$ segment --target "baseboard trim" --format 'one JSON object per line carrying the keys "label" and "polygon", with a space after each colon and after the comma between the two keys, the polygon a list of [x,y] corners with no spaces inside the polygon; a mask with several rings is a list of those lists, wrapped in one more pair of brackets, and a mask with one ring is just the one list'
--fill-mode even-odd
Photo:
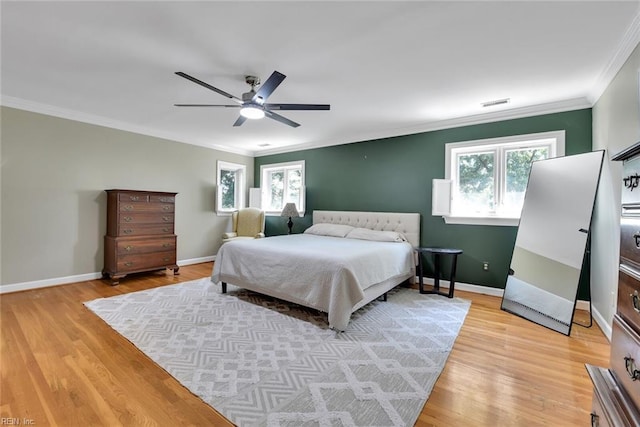
{"label": "baseboard trim", "polygon": [[[493,296],[502,297],[504,292],[504,289],[478,285],[455,281],[455,290],[465,291]],[[446,280],[440,279],[440,288],[448,290],[450,286],[450,282]],[[434,282],[433,278],[423,277],[423,283],[429,286],[433,286]],[[416,276],[416,283],[418,282],[418,278]]]}
{"label": "baseboard trim", "polygon": [[0,294],[30,290],[48,287],[64,285],[79,282],[100,279],[103,275],[100,273],[88,273],[85,274],[48,279],[33,281],[10,284],[0,286]]}
{"label": "baseboard trim", "polygon": [[189,265],[215,261],[216,256],[212,256],[202,257],[189,259],[178,261],[177,265],[178,264],[180,266],[184,266]]}
{"label": "baseboard trim", "polygon": [[[94,272],[96,273],[91,273],[55,278],[33,281],[8,284],[0,286],[0,294],[24,291],[69,284],[79,282],[94,280],[102,278],[101,272]],[[181,260],[176,263],[180,266],[183,266],[215,261],[215,256],[204,257]]]}
{"label": "baseboard trim", "polygon": [[[79,282],[100,279],[103,275],[98,272],[71,276],[10,284],[0,286],[0,294],[31,290],[48,287],[64,285]],[[456,282],[456,289],[480,294],[484,294],[492,296],[503,297],[504,289],[464,283],[460,283]],[[215,261],[215,256],[210,256],[181,260],[176,263],[180,266],[183,266]],[[611,333],[611,328],[600,314],[595,310],[593,310],[594,318],[606,336],[610,341]],[[577,308],[583,310],[589,310],[589,302],[580,300],[577,303]],[[440,287],[444,289],[449,289],[449,282],[445,280],[440,280]],[[424,278],[424,284],[433,286],[433,279],[429,278]],[[416,276],[416,284],[418,280]]]}
{"label": "baseboard trim", "polygon": [[[502,298],[504,293],[504,289],[464,283],[455,282],[455,289],[465,291],[499,297]],[[581,300],[576,301],[576,309],[581,310],[588,311],[590,306],[589,301]],[[440,280],[440,287],[448,290],[450,281],[445,280]],[[424,283],[433,287],[433,278],[423,278]],[[596,318],[595,314],[596,310],[593,310],[594,318]],[[416,276],[416,282],[418,280]]]}
{"label": "baseboard trim", "polygon": [[600,328],[603,333],[609,341],[611,341],[612,333],[612,327],[610,323],[606,321],[606,320],[599,311],[594,308],[592,312],[593,318],[595,322]]}

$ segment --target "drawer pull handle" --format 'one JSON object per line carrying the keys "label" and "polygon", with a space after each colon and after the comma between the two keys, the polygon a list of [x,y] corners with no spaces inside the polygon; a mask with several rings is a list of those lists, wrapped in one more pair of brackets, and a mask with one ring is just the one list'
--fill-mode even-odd
{"label": "drawer pull handle", "polygon": [[172,206],[164,205],[163,208],[164,211],[170,211],[171,207]]}
{"label": "drawer pull handle", "polygon": [[164,216],[162,217],[163,221],[167,222],[171,221],[171,217]]}
{"label": "drawer pull handle", "polygon": [[591,426],[594,427],[599,427],[599,415],[595,414],[596,413],[591,413]]}
{"label": "drawer pull handle", "polygon": [[640,314],[640,300],[639,295],[637,290],[635,290],[633,294],[630,294],[630,296],[632,300],[632,306],[635,311]]}
{"label": "drawer pull handle", "polygon": [[162,259],[166,262],[167,262],[171,259],[167,258]]}
{"label": "drawer pull handle", "polygon": [[173,201],[172,198],[168,197],[161,197],[158,199],[162,202],[171,202]]}
{"label": "drawer pull handle", "polygon": [[164,233],[165,232],[169,232],[170,230],[170,229],[165,227],[165,228],[162,229]]}
{"label": "drawer pull handle", "polygon": [[163,243],[162,246],[163,248],[170,247],[170,244],[168,243]]}
{"label": "drawer pull handle", "polygon": [[133,219],[133,217],[127,216],[122,218],[124,219],[123,220],[126,222],[131,222]]}
{"label": "drawer pull handle", "polygon": [[638,174],[634,174],[627,177],[623,178],[624,187],[630,189],[632,192],[634,188],[638,187],[639,183],[640,177]]}
{"label": "drawer pull handle", "polygon": [[126,261],[125,266],[130,267],[133,265],[133,262],[127,262]]}
{"label": "drawer pull handle", "polygon": [[123,210],[128,211],[132,211],[134,209],[133,205],[124,205],[123,208]]}
{"label": "drawer pull handle", "polygon": [[625,362],[625,368],[629,376],[632,380],[633,381],[639,380],[640,378],[640,370],[636,369],[635,366],[634,360],[631,356],[627,356],[624,358]]}
{"label": "drawer pull handle", "polygon": [[132,250],[132,246],[129,245],[125,247],[126,252],[127,251],[131,251]]}
{"label": "drawer pull handle", "polygon": [[140,197],[138,196],[130,196],[130,200],[133,201],[139,201],[140,199]]}
{"label": "drawer pull handle", "polygon": [[133,230],[131,229],[127,229],[123,230],[124,235],[125,234],[129,234],[133,233]]}

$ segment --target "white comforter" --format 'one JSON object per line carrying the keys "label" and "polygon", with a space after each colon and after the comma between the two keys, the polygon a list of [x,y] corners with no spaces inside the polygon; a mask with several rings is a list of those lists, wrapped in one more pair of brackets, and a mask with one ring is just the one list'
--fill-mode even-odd
{"label": "white comforter", "polygon": [[415,270],[412,246],[405,242],[377,242],[346,238],[321,236],[308,234],[297,234],[251,240],[231,241],[222,245],[216,257],[211,279],[213,283],[224,282],[318,309],[328,313],[330,327],[339,330],[345,330],[354,306],[365,297],[363,291],[371,286],[395,277],[405,276]]}

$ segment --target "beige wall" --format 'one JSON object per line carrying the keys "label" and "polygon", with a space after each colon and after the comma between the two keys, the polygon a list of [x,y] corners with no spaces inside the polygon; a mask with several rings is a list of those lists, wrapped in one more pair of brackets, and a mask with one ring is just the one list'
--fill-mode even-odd
{"label": "beige wall", "polygon": [[106,189],[117,188],[178,192],[176,203],[176,233],[178,237],[178,263],[215,255],[221,242],[221,233],[227,229],[229,218],[215,215],[216,160],[222,160],[245,164],[247,168],[247,183],[253,183],[253,158],[74,121],[3,107],[1,111],[1,238],[1,270],[0,285],[7,285],[70,277],[100,272],[103,266],[103,238],[106,228]]}
{"label": "beige wall", "polygon": [[593,150],[606,149],[607,153],[601,178],[592,227],[591,287],[592,291],[592,300],[598,322],[609,336],[611,324],[615,310],[615,299],[617,291],[619,247],[619,225],[622,167],[621,162],[610,162],[611,157],[636,142],[640,141],[640,97],[639,93],[640,45],[638,45],[593,108]]}

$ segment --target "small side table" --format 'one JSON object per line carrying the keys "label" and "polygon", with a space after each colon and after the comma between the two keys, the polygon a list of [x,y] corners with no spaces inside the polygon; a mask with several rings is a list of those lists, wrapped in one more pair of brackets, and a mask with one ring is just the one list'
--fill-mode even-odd
{"label": "small side table", "polygon": [[[449,298],[453,298],[454,293],[456,269],[457,267],[457,256],[463,253],[462,249],[449,248],[427,247],[418,247],[413,249],[418,253],[418,262],[419,292],[422,294],[436,294],[446,296]],[[434,264],[434,285],[433,290],[429,291],[424,290],[422,256],[423,253],[432,253]],[[448,294],[440,291],[440,270],[441,256],[444,255],[452,256],[451,265],[451,271],[449,279],[450,284]]]}

